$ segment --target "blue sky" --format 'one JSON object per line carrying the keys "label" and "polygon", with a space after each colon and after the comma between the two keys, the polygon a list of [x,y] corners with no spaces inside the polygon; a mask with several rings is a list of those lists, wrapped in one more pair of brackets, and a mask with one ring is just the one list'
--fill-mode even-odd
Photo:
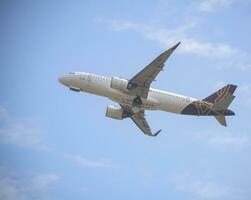
{"label": "blue sky", "polygon": [[[247,200],[251,198],[251,127],[250,123],[251,101],[251,45],[250,41],[251,29],[251,2],[247,0],[159,1],[4,1],[0,2],[0,83],[1,87],[0,106],[0,199],[10,200],[51,199],[186,199],[208,200],[229,199]],[[72,93],[57,82],[58,76],[71,71],[85,71],[107,76],[118,76],[130,78],[150,62],[163,51],[179,41],[183,42],[167,62],[165,70],[158,77],[153,87],[198,98],[204,98],[225,84],[230,83],[238,85],[235,101],[230,106],[236,112],[236,116],[228,118],[228,128],[221,127],[212,117],[202,117],[184,116],[161,112],[147,112],[147,117],[153,130],[163,129],[157,138],[146,137],[130,120],[117,121],[105,117],[106,106],[116,104],[107,99],[82,93]]]}

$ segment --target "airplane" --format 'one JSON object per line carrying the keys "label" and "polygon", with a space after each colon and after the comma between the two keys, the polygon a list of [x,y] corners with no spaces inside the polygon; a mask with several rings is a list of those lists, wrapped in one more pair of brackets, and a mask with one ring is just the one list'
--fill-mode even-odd
{"label": "airplane", "polygon": [[145,134],[149,136],[157,136],[161,130],[153,133],[145,117],[145,110],[159,110],[178,114],[204,116],[214,116],[219,123],[224,126],[227,126],[225,116],[235,115],[234,111],[227,109],[235,97],[233,94],[237,86],[229,84],[207,97],[201,100],[194,98],[156,89],[150,87],[151,84],[155,79],[161,70],[163,72],[164,64],[169,57],[180,44],[180,41],[178,43],[161,54],[159,56],[133,77],[131,79],[127,79],[115,76],[111,78],[90,73],[80,72],[71,72],[58,78],[59,82],[73,91],[78,92],[85,92],[108,98],[118,103],[118,106],[108,105],[106,111],[106,116],[110,118],[121,120],[129,117],[141,130]]}

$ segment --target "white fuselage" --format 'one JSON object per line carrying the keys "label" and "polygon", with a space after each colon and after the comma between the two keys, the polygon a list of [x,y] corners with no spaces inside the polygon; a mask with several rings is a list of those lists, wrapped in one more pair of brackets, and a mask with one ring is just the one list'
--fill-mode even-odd
{"label": "white fuselage", "polygon": [[[131,95],[119,90],[111,88],[111,78],[106,77],[93,74],[89,73],[79,72],[73,72],[75,73],[70,73],[63,76],[59,78],[59,81],[66,86],[72,89],[77,91],[81,91],[101,96],[106,97],[120,104],[132,106],[132,103],[135,96]],[[193,98],[164,91],[152,88],[149,88],[148,98],[142,98],[142,104],[140,109],[151,110],[160,110],[175,113],[181,113],[183,109],[187,106],[192,102],[198,100]]]}

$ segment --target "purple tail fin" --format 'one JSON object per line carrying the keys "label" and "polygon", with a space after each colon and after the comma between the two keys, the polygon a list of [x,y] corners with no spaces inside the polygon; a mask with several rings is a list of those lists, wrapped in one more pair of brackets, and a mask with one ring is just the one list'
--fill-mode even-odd
{"label": "purple tail fin", "polygon": [[206,101],[214,104],[215,103],[222,100],[226,97],[230,95],[232,96],[234,92],[237,87],[237,86],[229,84],[225,86],[219,90],[207,97],[208,98],[203,99],[203,101]]}

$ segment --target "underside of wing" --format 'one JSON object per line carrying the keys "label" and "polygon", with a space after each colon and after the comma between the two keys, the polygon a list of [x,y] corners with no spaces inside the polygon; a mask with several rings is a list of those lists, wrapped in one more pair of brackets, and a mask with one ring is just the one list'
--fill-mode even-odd
{"label": "underside of wing", "polygon": [[142,110],[136,113],[134,113],[132,107],[120,104],[120,105],[132,120],[142,131],[145,134],[149,136],[157,136],[160,132],[162,130],[157,131],[156,133],[152,133],[150,126],[149,127],[148,123],[145,118],[145,112],[146,111]]}
{"label": "underside of wing", "polygon": [[157,136],[160,132],[162,130],[157,131],[156,133],[152,133],[152,132],[149,126],[147,121],[146,120],[144,116],[144,111],[141,111],[139,112],[135,114],[134,114],[130,117],[133,121],[143,132],[145,134],[149,136]]}
{"label": "underside of wing", "polygon": [[128,88],[133,94],[145,98],[147,97],[150,85],[155,79],[159,72],[163,70],[164,64],[169,57],[178,46],[179,46],[180,42],[176,44],[176,45],[169,49],[164,52],[153,61],[135,76],[129,81]]}

